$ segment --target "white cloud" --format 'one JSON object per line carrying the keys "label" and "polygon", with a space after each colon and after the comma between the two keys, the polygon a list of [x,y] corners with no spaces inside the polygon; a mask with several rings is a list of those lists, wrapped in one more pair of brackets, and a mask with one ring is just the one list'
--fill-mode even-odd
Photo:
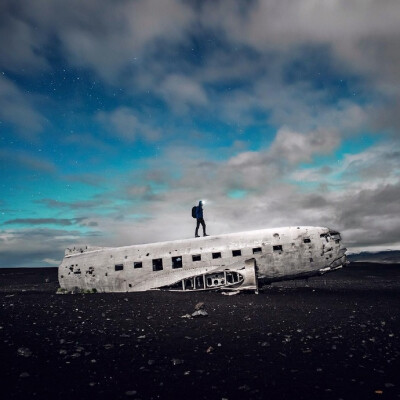
{"label": "white cloud", "polygon": [[170,106],[179,112],[187,112],[190,106],[205,106],[207,103],[207,95],[201,84],[183,75],[169,75],[162,83],[159,90],[163,97]]}
{"label": "white cloud", "polygon": [[32,75],[41,70],[47,70],[49,65],[44,55],[41,51],[41,47],[46,43],[46,33],[40,30],[36,29],[27,21],[19,17],[2,5],[2,11],[0,14],[0,67],[12,72],[21,73]]}
{"label": "white cloud", "polygon": [[58,259],[44,258],[43,261],[44,262],[52,266],[58,266],[60,264],[60,260]]}
{"label": "white cloud", "polygon": [[282,127],[277,133],[276,137],[270,148],[269,152],[277,157],[285,159],[291,164],[297,164],[301,162],[310,162],[313,155],[320,154],[329,154],[339,145],[339,138],[337,132],[331,131],[314,131],[307,134],[298,133]]}
{"label": "white cloud", "polygon": [[[310,0],[256,1],[250,6],[245,7],[232,0],[226,0],[217,2],[207,2],[204,8],[203,20],[204,24],[222,32],[234,41],[248,45],[260,51],[269,51],[274,48],[283,51],[291,51],[296,46],[304,44],[329,45],[340,58],[342,62],[346,62],[354,70],[372,73],[378,79],[383,67],[385,73],[398,75],[399,48],[395,39],[400,33],[399,23],[400,3],[395,0],[385,0],[377,2],[372,0],[356,0],[351,2],[344,0],[334,0],[322,1]],[[393,55],[396,62],[396,67],[391,63],[385,66],[383,60],[393,60]]]}
{"label": "white cloud", "polygon": [[[83,3],[79,1],[70,2],[66,8],[63,2],[49,6],[54,19],[58,15],[57,22],[52,28],[56,33],[72,65],[83,67],[89,66],[108,82],[116,83],[129,67],[134,65],[136,59],[141,59],[146,52],[150,51],[160,43],[177,43],[186,41],[186,31],[194,20],[194,14],[192,8],[177,0],[166,0],[161,2],[154,0],[140,0],[133,2],[111,2],[102,0]],[[60,15],[59,11],[60,7],[66,11]],[[30,7],[37,8],[38,4]],[[48,2],[45,7],[49,7]]]}

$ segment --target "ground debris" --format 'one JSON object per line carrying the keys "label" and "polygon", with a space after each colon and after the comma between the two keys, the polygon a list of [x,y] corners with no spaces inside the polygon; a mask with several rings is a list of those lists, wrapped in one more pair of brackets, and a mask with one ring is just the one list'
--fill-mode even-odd
{"label": "ground debris", "polygon": [[200,309],[198,310],[194,312],[193,312],[191,316],[195,318],[198,317],[207,317],[208,315],[207,311],[204,310],[204,309]]}
{"label": "ground debris", "polygon": [[195,310],[198,310],[205,309],[205,304],[204,302],[200,302],[195,305]]}
{"label": "ground debris", "polygon": [[214,350],[215,349],[211,346],[209,346],[206,351],[206,353],[212,353]]}
{"label": "ground debris", "polygon": [[32,354],[31,350],[28,348],[24,347],[20,347],[19,349],[18,347],[17,354],[19,355],[27,358],[31,356]]}
{"label": "ground debris", "polygon": [[184,362],[184,360],[176,358],[175,358],[171,359],[171,361],[172,365],[176,366],[177,365],[183,364]]}

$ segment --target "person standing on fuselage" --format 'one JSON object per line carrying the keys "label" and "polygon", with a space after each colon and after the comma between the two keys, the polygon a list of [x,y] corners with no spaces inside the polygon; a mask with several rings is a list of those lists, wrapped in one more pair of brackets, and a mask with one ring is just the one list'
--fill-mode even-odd
{"label": "person standing on fuselage", "polygon": [[198,230],[201,223],[203,230],[203,236],[208,236],[206,233],[206,225],[203,216],[203,205],[202,201],[199,201],[199,203],[197,207],[196,208],[196,217],[197,223],[195,233],[195,237],[199,237],[198,232]]}

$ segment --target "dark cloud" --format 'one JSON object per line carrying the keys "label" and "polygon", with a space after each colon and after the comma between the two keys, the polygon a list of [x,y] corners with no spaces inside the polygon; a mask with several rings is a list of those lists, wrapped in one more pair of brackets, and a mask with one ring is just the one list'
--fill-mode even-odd
{"label": "dark cloud", "polygon": [[41,49],[47,40],[47,32],[39,29],[34,28],[32,21],[23,17],[23,8],[21,9],[21,3],[10,1],[2,1],[0,8],[0,64],[2,68],[14,72],[26,71],[28,73],[36,73],[41,70],[50,68],[46,59]]}
{"label": "dark cloud", "polygon": [[346,205],[346,208],[340,209],[340,222],[347,228],[365,226],[369,224],[373,225],[370,221],[387,221],[391,219],[398,222],[400,214],[400,202],[398,201],[400,194],[400,184],[398,183],[394,185],[380,185],[372,189],[366,189],[362,190],[343,201]]}
{"label": "dark cloud", "polygon": [[[0,119],[17,127],[21,136],[31,140],[36,137],[36,134],[42,130],[46,124],[45,118],[35,108],[33,104],[33,96],[28,94],[8,79],[1,75],[0,76]],[[5,47],[10,48],[9,43]]]}
{"label": "dark cloud", "polygon": [[326,198],[326,197],[320,194],[311,194],[309,195],[304,195],[300,203],[300,207],[302,208],[309,209],[322,209],[327,206],[329,205],[329,201]]}

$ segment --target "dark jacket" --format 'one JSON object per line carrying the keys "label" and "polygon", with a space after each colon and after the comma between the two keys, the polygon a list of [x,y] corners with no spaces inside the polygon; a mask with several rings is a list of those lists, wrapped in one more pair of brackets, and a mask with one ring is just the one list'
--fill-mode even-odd
{"label": "dark jacket", "polygon": [[200,201],[198,206],[196,208],[196,218],[199,219],[203,218],[203,210],[201,201]]}

